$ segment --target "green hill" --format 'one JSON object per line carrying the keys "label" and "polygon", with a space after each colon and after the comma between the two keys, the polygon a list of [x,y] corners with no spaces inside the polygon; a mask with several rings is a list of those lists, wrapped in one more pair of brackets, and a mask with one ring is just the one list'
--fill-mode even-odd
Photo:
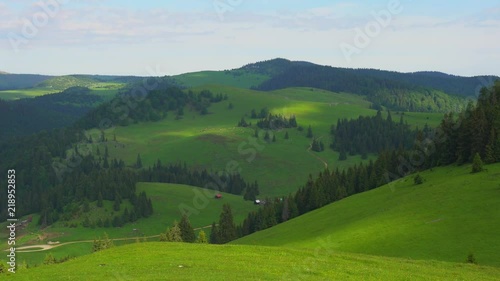
{"label": "green hill", "polygon": [[197,87],[210,84],[218,84],[222,85],[248,89],[257,86],[268,79],[269,79],[269,76],[263,74],[242,70],[228,70],[224,71],[203,71],[178,75],[170,77],[181,86],[188,87]]}
{"label": "green hill", "polygon": [[[351,156],[345,161],[338,161],[339,153],[329,149],[319,153],[308,151],[312,139],[306,137],[307,126],[311,125],[315,136],[322,139],[328,147],[330,140],[330,126],[336,123],[339,118],[356,118],[361,115],[368,116],[376,116],[376,110],[370,109],[370,103],[356,95],[332,92],[309,88],[293,88],[267,92],[256,91],[223,86],[206,86],[192,90],[208,89],[215,93],[228,94],[229,100],[210,106],[208,115],[201,116],[196,112],[185,109],[183,119],[177,119],[173,113],[161,121],[140,123],[124,127],[115,127],[105,132],[108,139],[116,138],[118,145],[112,142],[100,144],[100,151],[104,151],[104,146],[108,145],[110,156],[122,159],[129,165],[134,164],[139,152],[145,167],[153,165],[158,158],[163,162],[185,162],[189,165],[218,171],[226,169],[228,163],[237,162],[245,179],[251,182],[258,179],[261,196],[281,196],[295,191],[307,178],[310,173],[316,174],[325,168],[325,163],[330,167],[348,167],[361,161],[361,156]],[[258,119],[250,119],[250,113],[252,109],[259,111],[266,106],[273,114],[296,115],[298,124],[303,127],[304,131],[293,129],[276,131],[276,142],[267,143],[263,140],[264,131],[260,130],[258,145],[251,145],[248,139],[254,136],[255,129],[236,127],[239,120],[245,116],[247,121],[255,125]],[[405,113],[404,117],[410,124],[422,127],[427,123],[433,127],[440,122],[441,113]],[[96,129],[89,131],[94,139],[98,139],[100,132]],[[290,139],[286,140],[284,136],[288,130]],[[257,152],[253,159],[251,149]],[[229,103],[233,104],[233,109],[228,108]]]}
{"label": "green hill", "polygon": [[436,168],[432,171],[421,172],[425,182],[415,186],[412,175],[371,191],[352,196],[269,229],[247,236],[232,243],[236,244],[267,245],[313,249],[319,247],[334,251],[342,251],[417,259],[463,262],[469,253],[475,254],[478,264],[500,266],[500,245],[498,241],[500,210],[498,206],[500,199],[500,164],[486,166],[488,171],[476,174],[470,174],[471,166],[450,167]]}
{"label": "green hill", "polygon": [[60,264],[42,266],[30,269],[19,269],[15,276],[10,275],[11,280],[172,280],[485,280],[498,280],[500,270],[496,268],[440,262],[416,261],[401,259],[377,257],[355,254],[336,253],[308,250],[297,250],[274,247],[236,246],[225,245],[221,246],[196,244],[157,243],[138,243],[110,249]]}

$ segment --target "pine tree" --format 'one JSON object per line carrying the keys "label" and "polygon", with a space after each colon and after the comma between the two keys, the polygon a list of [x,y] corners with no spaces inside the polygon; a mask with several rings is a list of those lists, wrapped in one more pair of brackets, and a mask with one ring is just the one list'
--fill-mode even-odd
{"label": "pine tree", "polygon": [[200,230],[198,234],[198,236],[196,240],[196,243],[207,244],[208,242],[206,237],[206,233],[202,230]]}
{"label": "pine tree", "polygon": [[287,141],[289,138],[289,134],[287,130],[284,137]]}
{"label": "pine tree", "polygon": [[136,166],[135,164],[136,168],[140,169],[141,167],[142,169],[142,164],[143,166],[140,154],[137,155]]}
{"label": "pine tree", "polygon": [[182,241],[186,242],[191,243],[195,242],[196,237],[192,226],[186,213],[184,213],[181,218],[179,225],[179,229],[180,227]]}
{"label": "pine tree", "polygon": [[220,244],[224,244],[233,240],[237,238],[236,227],[234,223],[233,217],[230,205],[229,204],[225,204],[224,203],[222,212],[220,216],[219,225],[220,240],[219,241]]}
{"label": "pine tree", "polygon": [[217,226],[215,222],[213,222],[211,229],[210,240],[210,244],[220,244],[220,240],[218,227]]}
{"label": "pine tree", "polygon": [[277,135],[273,134],[272,142],[276,142],[276,136]]}
{"label": "pine tree", "polygon": [[176,220],[175,222],[174,220],[173,226],[169,229],[167,230],[166,234],[166,238],[168,242],[183,242],[179,225]]}
{"label": "pine tree", "polygon": [[307,138],[313,138],[312,127],[309,125],[307,133],[306,137],[307,135]]}
{"label": "pine tree", "polygon": [[477,173],[483,171],[483,163],[481,158],[478,152],[474,156],[473,160],[472,169],[472,173]]}

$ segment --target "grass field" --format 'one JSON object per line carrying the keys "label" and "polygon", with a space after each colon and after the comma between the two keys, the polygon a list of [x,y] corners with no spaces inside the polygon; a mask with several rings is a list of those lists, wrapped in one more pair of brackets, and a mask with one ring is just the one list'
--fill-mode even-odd
{"label": "grass field", "polygon": [[20,269],[14,276],[10,274],[10,280],[485,280],[498,280],[500,276],[500,269],[480,266],[432,261],[415,261],[404,259],[388,258],[346,253],[288,249],[276,247],[187,244],[154,242],[156,243],[136,243],[99,252],[60,264],[43,266],[27,269]]}
{"label": "grass field", "polygon": [[309,213],[273,228],[256,233],[233,242],[237,244],[268,245],[311,249],[319,247],[333,251],[342,251],[417,259],[463,262],[469,253],[473,253],[480,265],[500,266],[500,246],[498,234],[500,233],[500,211],[498,207],[500,200],[500,164],[486,166],[487,171],[470,175],[471,165],[439,168],[421,173],[425,181],[422,185],[414,185],[412,176],[374,190],[353,196]]}
{"label": "grass field", "polygon": [[[307,126],[311,125],[315,136],[321,138],[327,148],[330,143],[330,126],[336,123],[339,118],[356,118],[362,115],[375,115],[376,111],[369,108],[370,104],[360,96],[342,93],[335,93],[307,88],[295,88],[269,92],[262,92],[222,86],[204,86],[194,90],[207,88],[216,93],[223,93],[229,95],[229,100],[213,105],[209,108],[210,115],[202,116],[186,109],[184,119],[176,120],[172,114],[162,121],[136,124],[126,127],[116,127],[105,132],[109,140],[115,134],[119,144],[107,143],[111,157],[121,158],[129,165],[134,164],[140,152],[144,166],[152,165],[159,158],[163,163],[181,161],[193,166],[206,168],[218,171],[225,170],[229,163],[236,163],[239,170],[248,181],[258,180],[262,196],[279,196],[296,191],[305,181],[310,173],[316,174],[324,169],[326,163],[330,169],[343,168],[353,165],[362,161],[360,156],[349,157],[347,161],[338,161],[338,153],[329,149],[319,153],[308,151],[311,140],[306,137]],[[304,127],[304,131],[300,132],[295,128],[276,132],[276,143],[268,143],[263,140],[264,131],[260,131],[260,139],[252,144],[254,129],[236,127],[238,121],[253,109],[258,111],[266,106],[274,113],[279,113],[287,116],[296,115],[299,125]],[[410,124],[422,126],[426,123],[434,127],[438,123],[442,114],[426,113],[405,113]],[[92,130],[93,139],[98,139],[99,131]],[[290,136],[289,140],[283,139],[287,130]],[[247,116],[246,120],[255,124],[257,120],[252,120]],[[228,103],[233,103],[234,109],[228,109]],[[102,152],[105,144],[101,144],[100,151]],[[392,118],[398,118],[395,112]]]}
{"label": "grass field", "polygon": [[[91,240],[108,234],[110,238],[132,238],[128,241],[124,241],[121,243],[134,242],[136,237],[146,237],[158,235],[172,225],[175,220],[179,221],[183,210],[191,212],[190,221],[194,228],[199,228],[208,226],[217,221],[222,210],[222,205],[226,203],[231,205],[236,223],[240,224],[249,212],[258,208],[250,201],[246,201],[240,196],[224,193],[222,199],[214,199],[215,191],[184,185],[156,183],[138,183],[137,192],[146,191],[153,203],[154,214],[148,218],[143,218],[133,223],[129,223],[120,228],[108,227],[85,228],[81,226],[83,215],[68,222],[59,222],[41,231],[36,225],[39,216],[34,216],[33,223],[22,232],[18,232],[16,247],[45,244],[51,241],[59,241],[60,243]],[[51,253],[57,258],[68,256],[78,256],[90,253],[91,243],[86,242],[61,246],[46,251],[27,253],[19,253],[19,261],[26,261],[29,265],[40,264],[47,253]],[[95,202],[90,203],[91,211],[84,215],[95,221],[99,218],[112,217],[112,202],[104,200],[104,208],[98,209]],[[1,241],[6,241],[7,235],[5,223],[2,223]],[[118,214],[122,213],[125,207],[131,210],[130,203],[124,201]],[[74,223],[79,225],[75,228],[65,226],[65,223]],[[153,242],[159,238],[151,238]],[[204,230],[209,233],[210,229]]]}
{"label": "grass field", "polygon": [[189,73],[173,76],[174,79],[183,86],[188,87],[197,87],[212,84],[217,84],[235,87],[248,89],[253,86],[257,86],[268,79],[268,76],[258,74],[242,71],[201,71],[197,72]]}

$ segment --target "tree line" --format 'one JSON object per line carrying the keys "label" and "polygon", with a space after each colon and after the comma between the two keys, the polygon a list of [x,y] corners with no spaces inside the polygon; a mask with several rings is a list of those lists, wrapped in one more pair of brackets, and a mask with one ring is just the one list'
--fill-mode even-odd
{"label": "tree line", "polygon": [[206,169],[195,170],[188,168],[186,164],[176,163],[164,164],[158,159],[153,166],[139,171],[139,177],[140,181],[149,182],[158,182],[183,184],[216,190],[237,195],[243,195],[245,200],[255,200],[255,197],[259,194],[259,190],[257,181],[250,183],[246,182],[239,173],[223,174],[219,174],[211,172]]}
{"label": "tree line", "polygon": [[[345,160],[346,154],[353,155],[362,155],[365,159],[368,153],[377,153],[383,150],[387,150],[396,149],[401,147],[407,149],[411,148],[417,134],[418,129],[412,130],[408,124],[403,119],[403,114],[400,118],[399,123],[395,123],[392,118],[391,112],[389,111],[386,119],[382,118],[382,112],[379,110],[376,115],[367,117],[361,116],[356,119],[339,119],[336,125],[331,126],[332,143],[330,147],[344,155],[340,160]],[[426,125],[422,131],[427,134],[430,130]]]}

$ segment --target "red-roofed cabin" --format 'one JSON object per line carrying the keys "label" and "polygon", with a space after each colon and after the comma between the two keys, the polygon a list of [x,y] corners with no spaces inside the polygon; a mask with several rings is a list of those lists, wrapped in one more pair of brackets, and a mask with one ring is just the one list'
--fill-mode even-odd
{"label": "red-roofed cabin", "polygon": [[216,194],[215,197],[215,199],[221,199],[222,198],[222,194]]}

